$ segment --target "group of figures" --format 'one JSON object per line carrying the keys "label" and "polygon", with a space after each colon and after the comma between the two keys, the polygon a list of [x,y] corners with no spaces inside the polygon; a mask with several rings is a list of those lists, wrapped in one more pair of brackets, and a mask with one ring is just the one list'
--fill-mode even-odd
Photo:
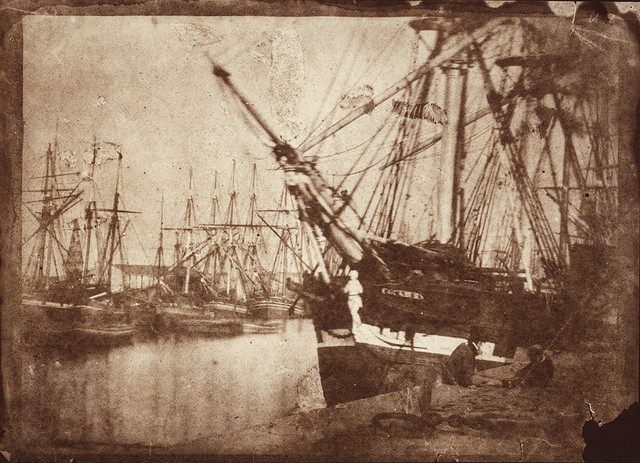
{"label": "group of figures", "polygon": [[478,344],[482,338],[477,327],[472,327],[467,343],[461,344],[456,348],[448,359],[444,362],[442,374],[444,383],[463,387],[496,386],[513,387],[517,386],[526,387],[547,387],[553,378],[554,370],[554,365],[550,354],[544,352],[541,346],[535,345],[528,348],[527,355],[529,363],[517,371],[513,377],[499,380],[486,377],[487,369],[484,376],[476,374],[475,357],[481,352]]}

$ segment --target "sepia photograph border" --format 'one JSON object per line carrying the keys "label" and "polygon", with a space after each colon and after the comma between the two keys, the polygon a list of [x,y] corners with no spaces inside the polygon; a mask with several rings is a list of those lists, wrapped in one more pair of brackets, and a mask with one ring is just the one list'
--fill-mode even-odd
{"label": "sepia photograph border", "polygon": [[[169,0],[142,1],[120,0],[104,3],[93,0],[15,0],[3,2],[0,8],[0,25],[3,40],[0,74],[0,94],[2,103],[2,144],[0,160],[0,313],[2,377],[2,393],[0,450],[14,449],[23,455],[29,455],[29,450],[22,447],[20,442],[21,426],[20,342],[17,327],[21,318],[22,218],[22,204],[23,94],[23,40],[22,19],[29,15],[66,16],[323,16],[348,17],[408,17],[433,12],[448,12],[466,17],[482,14],[487,15],[541,16],[553,14],[549,11],[541,12],[540,1],[498,2],[499,8],[488,7],[485,2],[450,1],[446,2],[378,0],[331,0],[325,1],[283,0],[213,0],[209,1]],[[633,214],[627,218],[629,233],[624,248],[618,250],[636,287],[625,296],[627,332],[625,336],[631,357],[626,360],[632,364],[627,381],[637,382],[638,342],[638,304],[637,275],[632,274],[638,270],[638,219],[636,206]],[[142,458],[152,461],[182,461],[185,455],[142,455],[138,452],[129,453],[124,449],[111,449],[89,446],[81,452],[55,449],[60,457],[67,456],[83,461],[138,461]],[[188,461],[265,461],[299,461],[300,456],[246,455],[191,455]],[[633,114],[622,115],[621,119],[628,121],[635,135],[625,148],[634,155],[636,178],[640,161],[640,138],[637,133],[640,122],[640,112],[636,109]],[[632,11],[621,12],[613,2],[603,2],[609,12],[623,18],[636,40],[640,44],[640,17]],[[635,190],[631,193],[637,206],[639,193]],[[638,387],[635,383],[634,392],[637,401]],[[43,461],[46,457],[31,455]]]}

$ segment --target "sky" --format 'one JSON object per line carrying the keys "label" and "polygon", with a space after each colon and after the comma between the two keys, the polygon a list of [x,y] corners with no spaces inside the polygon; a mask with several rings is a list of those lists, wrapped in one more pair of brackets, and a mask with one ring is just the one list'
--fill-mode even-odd
{"label": "sky", "polygon": [[[236,183],[240,208],[246,208],[253,162],[257,164],[258,207],[274,207],[282,191],[283,178],[271,156],[265,137],[238,114],[238,103],[212,73],[212,59],[229,71],[233,82],[276,132],[296,146],[319,124],[349,90],[379,92],[408,73],[414,65],[417,39],[406,18],[387,18],[157,17],[53,17],[33,16],[24,18],[24,180],[43,174],[43,156],[49,143],[57,142],[63,159],[57,163],[61,171],[87,171],[93,139],[120,145],[122,154],[122,193],[127,209],[141,212],[133,224],[151,258],[157,242],[161,198],[164,194],[166,226],[179,226],[184,214],[190,167],[199,221],[208,219],[214,172],[218,171],[219,195],[223,212],[227,206],[233,159],[236,163]],[[107,202],[113,188],[116,161],[107,161],[98,166],[95,178],[102,200]],[[332,112],[324,125],[349,112],[348,106]],[[349,144],[369,136],[361,123],[355,139],[347,137]],[[329,150],[344,146],[334,141]],[[82,218],[80,207],[74,213]]]}

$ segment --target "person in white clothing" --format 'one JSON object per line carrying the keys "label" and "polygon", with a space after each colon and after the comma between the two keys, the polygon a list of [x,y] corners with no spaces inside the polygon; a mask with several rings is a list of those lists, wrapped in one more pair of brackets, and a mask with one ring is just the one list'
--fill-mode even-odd
{"label": "person in white clothing", "polygon": [[348,295],[348,305],[352,318],[352,331],[361,325],[361,319],[358,312],[363,307],[361,295],[363,293],[363,289],[358,279],[359,274],[358,274],[357,270],[351,270],[350,274],[350,279],[345,286],[343,291]]}

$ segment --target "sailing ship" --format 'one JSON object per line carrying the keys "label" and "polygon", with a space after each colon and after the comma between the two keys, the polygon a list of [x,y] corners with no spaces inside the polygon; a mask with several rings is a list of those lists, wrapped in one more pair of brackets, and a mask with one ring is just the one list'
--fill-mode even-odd
{"label": "sailing ship", "polygon": [[[251,292],[248,286],[254,286],[258,283],[252,280],[251,275],[256,256],[254,225],[238,221],[238,194],[236,184],[236,165],[233,161],[229,192],[229,202],[223,220],[218,222],[222,215],[219,204],[217,189],[217,172],[214,176],[214,189],[210,214],[211,222],[206,224],[200,224],[199,228],[207,233],[209,244],[205,262],[207,275],[212,287],[213,292],[207,305],[220,314],[230,315],[234,317],[244,317],[248,312],[247,293]],[[255,205],[255,191],[250,200],[250,214]]]}
{"label": "sailing ship", "polygon": [[[229,192],[229,202],[225,216],[221,213],[218,192],[217,172],[215,172],[210,219],[210,223],[199,222],[196,217],[192,172],[190,168],[189,189],[183,223],[178,227],[164,227],[164,207],[161,211],[159,244],[155,260],[155,281],[150,304],[155,308],[156,318],[155,331],[176,334],[189,333],[210,336],[230,336],[244,333],[273,333],[284,330],[284,324],[275,320],[269,320],[268,311],[275,307],[286,306],[287,311],[294,300],[274,297],[270,299],[262,297],[272,276],[268,275],[262,263],[265,259],[267,247],[259,230],[269,227],[274,230],[280,225],[258,224],[255,219],[257,199],[255,189],[256,165],[253,169],[252,192],[250,196],[246,222],[239,220],[234,161]],[[173,231],[177,234],[174,249],[174,263],[167,267],[164,262],[164,231]],[[256,301],[264,306],[257,313],[254,305]]]}
{"label": "sailing ship", "polygon": [[[278,207],[274,209],[263,209],[257,212],[258,217],[277,238],[277,244],[270,268],[264,279],[269,283],[263,286],[264,292],[258,297],[254,297],[251,303],[251,312],[253,316],[269,319],[284,319],[304,316],[304,301],[287,287],[301,282],[303,273],[312,269],[305,258],[304,236],[302,225],[297,219],[297,210],[285,186],[282,191]],[[273,214],[274,218],[264,218],[268,214]]]}
{"label": "sailing ship", "polygon": [[[568,325],[590,307],[576,280],[592,281],[574,266],[583,259],[571,260],[570,250],[601,249],[611,244],[612,232],[606,218],[616,211],[617,159],[610,129],[612,115],[594,75],[601,77],[606,65],[587,75],[574,65],[581,60],[598,61],[595,52],[565,33],[554,45],[555,54],[549,54],[540,37],[565,25],[557,17],[535,25],[523,19],[495,18],[469,24],[444,18],[422,18],[409,23],[419,33],[427,30],[437,34],[428,60],[385,91],[368,99],[321,133],[294,148],[275,133],[231,81],[230,74],[213,62],[213,71],[273,142],[273,156],[285,172],[286,185],[297,203],[300,219],[317,239],[314,249],[316,267],[296,289],[309,306],[317,333],[320,372],[327,405],[347,401],[436,379],[443,361],[467,336],[473,325],[483,332],[478,359],[481,368],[512,363],[518,348],[536,343],[549,347],[570,339]],[[362,117],[381,110],[386,107],[390,118],[379,133],[394,140],[380,158],[365,158],[372,142],[360,153],[365,165],[347,193],[329,185],[319,167],[323,157],[308,152]],[[417,166],[417,158],[435,151],[440,159],[433,170],[440,170],[436,199],[423,198],[434,231],[427,239],[411,243],[404,228]],[[357,270],[363,288],[360,324],[356,325],[348,310],[344,287],[352,270]],[[374,167],[379,179],[359,204],[355,201],[363,176]],[[330,252],[319,244],[324,240],[342,261],[338,271],[332,271],[326,260]],[[427,138],[419,129],[426,123],[433,129]],[[359,173],[354,162],[347,175]],[[444,87],[444,96],[434,94]],[[614,86],[603,86],[615,94]]]}
{"label": "sailing ship", "polygon": [[[77,173],[59,173],[56,168],[58,153],[57,141],[52,149],[50,145],[45,156],[45,170],[42,189],[28,191],[42,193],[42,198],[34,201],[43,203],[39,213],[33,211],[27,202],[25,206],[38,222],[37,229],[23,242],[24,246],[33,240],[33,247],[26,264],[22,305],[27,309],[31,332],[30,340],[58,344],[84,342],[100,344],[127,341],[131,339],[133,332],[128,313],[121,300],[112,290],[112,273],[117,252],[123,260],[122,232],[119,215],[133,212],[120,209],[119,183],[122,154],[116,149],[118,160],[117,178],[112,208],[98,208],[93,195],[85,204],[84,240],[78,218],[72,221],[73,227],[68,247],[64,243],[64,216],[83,202],[85,179],[81,179],[76,185],[68,187],[61,185],[60,178],[77,176]],[[88,178],[93,190],[96,158],[101,147],[94,139],[90,174]],[[108,221],[107,237],[102,241],[99,230]],[[97,265],[92,268],[91,257],[97,257]],[[101,215],[105,212],[111,213],[108,217]],[[82,246],[84,242],[84,257]]]}
{"label": "sailing ship", "polygon": [[[164,199],[161,206],[159,243],[154,264],[156,278],[151,304],[155,309],[156,316],[155,331],[166,334],[192,334],[210,337],[233,336],[242,333],[242,324],[236,317],[222,316],[209,303],[216,294],[211,282],[207,282],[206,273],[200,266],[204,260],[206,269],[212,248],[211,243],[215,237],[210,234],[201,242],[194,238],[197,224],[193,190],[193,174],[190,168],[189,175],[189,190],[182,227],[164,227]],[[164,230],[171,230],[176,232],[174,263],[168,267],[164,263]],[[198,257],[203,250],[207,251],[205,257]]]}
{"label": "sailing ship", "polygon": [[[211,291],[204,298],[204,306],[222,316],[243,317],[246,332],[272,332],[283,329],[283,324],[264,320],[289,318],[289,313],[296,316],[302,313],[301,300],[286,294],[287,278],[291,277],[291,264],[298,269],[301,263],[288,260],[288,254],[301,246],[294,225],[280,223],[280,215],[286,211],[282,209],[258,209],[256,189],[257,168],[254,163],[252,172],[251,189],[245,222],[238,220],[238,196],[235,184],[235,161],[232,168],[229,196],[229,203],[224,219],[218,224],[217,220],[221,216],[217,191],[217,172],[214,176],[214,190],[211,209],[211,222],[198,224],[195,228],[208,234],[199,246],[204,248],[204,256],[197,260],[205,265],[202,271]],[[270,260],[270,250],[273,245],[263,234],[262,230],[271,230],[277,239],[275,252]],[[265,219],[261,214],[273,212],[280,214],[274,219]],[[285,189],[281,200],[286,202],[288,196]],[[300,255],[295,253],[295,259],[300,259]],[[257,217],[263,222],[258,224]]]}

